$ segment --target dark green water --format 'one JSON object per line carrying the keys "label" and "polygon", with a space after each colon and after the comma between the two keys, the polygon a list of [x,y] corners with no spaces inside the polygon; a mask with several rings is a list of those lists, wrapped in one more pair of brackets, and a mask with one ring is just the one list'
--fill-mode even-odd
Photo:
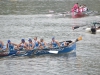
{"label": "dark green water", "polygon": [[99,6],[100,8],[100,0],[87,0],[89,1],[85,0],[0,0],[0,12],[1,10],[0,14],[3,15],[26,15],[37,14],[41,14],[48,13],[48,10],[52,10],[57,12],[61,12],[70,11],[70,10],[74,4],[74,3],[78,2],[80,4],[78,5],[86,4],[90,10],[96,11],[100,11]]}

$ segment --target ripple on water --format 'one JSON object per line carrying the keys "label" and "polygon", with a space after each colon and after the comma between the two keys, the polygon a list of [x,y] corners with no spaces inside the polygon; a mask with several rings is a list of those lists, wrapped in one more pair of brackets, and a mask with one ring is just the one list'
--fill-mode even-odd
{"label": "ripple on water", "polygon": [[[99,67],[100,58],[99,60],[100,54],[100,48],[99,43],[100,34],[92,35],[94,34],[86,33],[84,30],[86,27],[91,25],[92,22],[100,20],[100,17],[95,16],[91,16],[82,18],[75,19],[69,18],[46,18],[42,17],[40,18],[33,15],[17,15],[19,16],[13,15],[0,15],[0,31],[1,36],[0,37],[4,42],[6,45],[6,40],[9,39],[10,39],[14,42],[19,43],[21,38],[25,38],[26,40],[26,42],[29,37],[33,38],[34,36],[38,36],[38,40],[39,39],[42,37],[46,40],[44,41],[50,42],[53,35],[54,36],[55,36],[57,40],[61,41],[64,40],[75,40],[77,37],[82,36],[83,38],[84,39],[78,42],[77,41],[77,45],[76,56],[69,54],[61,55],[57,55],[39,56],[30,58],[26,57],[8,57],[0,58],[0,73],[2,73],[4,75],[44,75],[44,74],[51,75],[51,74],[54,75],[67,75],[65,74],[72,75],[76,74],[79,75],[86,75],[91,74],[95,75],[95,74],[99,75]],[[74,26],[75,25],[88,25],[83,27],[81,27],[75,30],[72,30],[72,26]]]}

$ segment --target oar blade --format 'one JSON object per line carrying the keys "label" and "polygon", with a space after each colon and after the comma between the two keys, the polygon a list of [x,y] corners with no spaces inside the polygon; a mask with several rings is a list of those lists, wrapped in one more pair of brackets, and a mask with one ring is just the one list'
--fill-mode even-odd
{"label": "oar blade", "polygon": [[82,40],[82,36],[81,36],[77,38],[76,41],[76,42]]}
{"label": "oar blade", "polygon": [[48,51],[49,53],[58,54],[58,51]]}
{"label": "oar blade", "polygon": [[81,26],[73,26],[72,28],[73,30],[79,28]]}

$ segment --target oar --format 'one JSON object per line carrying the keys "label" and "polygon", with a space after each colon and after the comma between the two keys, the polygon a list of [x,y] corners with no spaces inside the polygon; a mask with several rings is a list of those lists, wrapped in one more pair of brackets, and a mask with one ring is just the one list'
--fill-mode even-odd
{"label": "oar", "polygon": [[[87,23],[86,25],[76,26],[72,26],[72,28],[73,30],[79,28],[80,27],[87,26]],[[94,26],[97,24],[100,24],[100,22],[95,22],[91,23],[95,25]]]}
{"label": "oar", "polygon": [[100,24],[99,22],[93,22],[94,26],[96,24]]}
{"label": "oar", "polygon": [[58,51],[48,51],[49,53],[58,54]]}
{"label": "oar", "polygon": [[72,28],[73,30],[78,28],[81,27],[85,26],[87,25],[84,25],[80,26],[72,26]]}
{"label": "oar", "polygon": [[77,42],[81,40],[82,40],[82,36],[79,37],[74,41]]}

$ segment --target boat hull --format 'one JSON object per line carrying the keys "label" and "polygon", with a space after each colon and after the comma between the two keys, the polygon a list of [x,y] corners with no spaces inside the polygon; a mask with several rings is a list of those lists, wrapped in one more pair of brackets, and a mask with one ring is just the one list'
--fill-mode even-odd
{"label": "boat hull", "polygon": [[[50,54],[58,54],[71,52],[72,50],[76,50],[76,43],[71,43],[71,45],[62,47],[52,48],[46,48],[41,50],[37,49],[29,50],[20,50],[22,51],[13,50],[9,52],[0,52],[0,57],[9,56],[13,55],[14,56],[26,56],[37,55]],[[56,52],[58,53],[55,53]]]}
{"label": "boat hull", "polygon": [[81,12],[75,13],[77,12],[71,12],[72,19],[73,18],[79,18],[87,16],[86,15],[86,14]]}

